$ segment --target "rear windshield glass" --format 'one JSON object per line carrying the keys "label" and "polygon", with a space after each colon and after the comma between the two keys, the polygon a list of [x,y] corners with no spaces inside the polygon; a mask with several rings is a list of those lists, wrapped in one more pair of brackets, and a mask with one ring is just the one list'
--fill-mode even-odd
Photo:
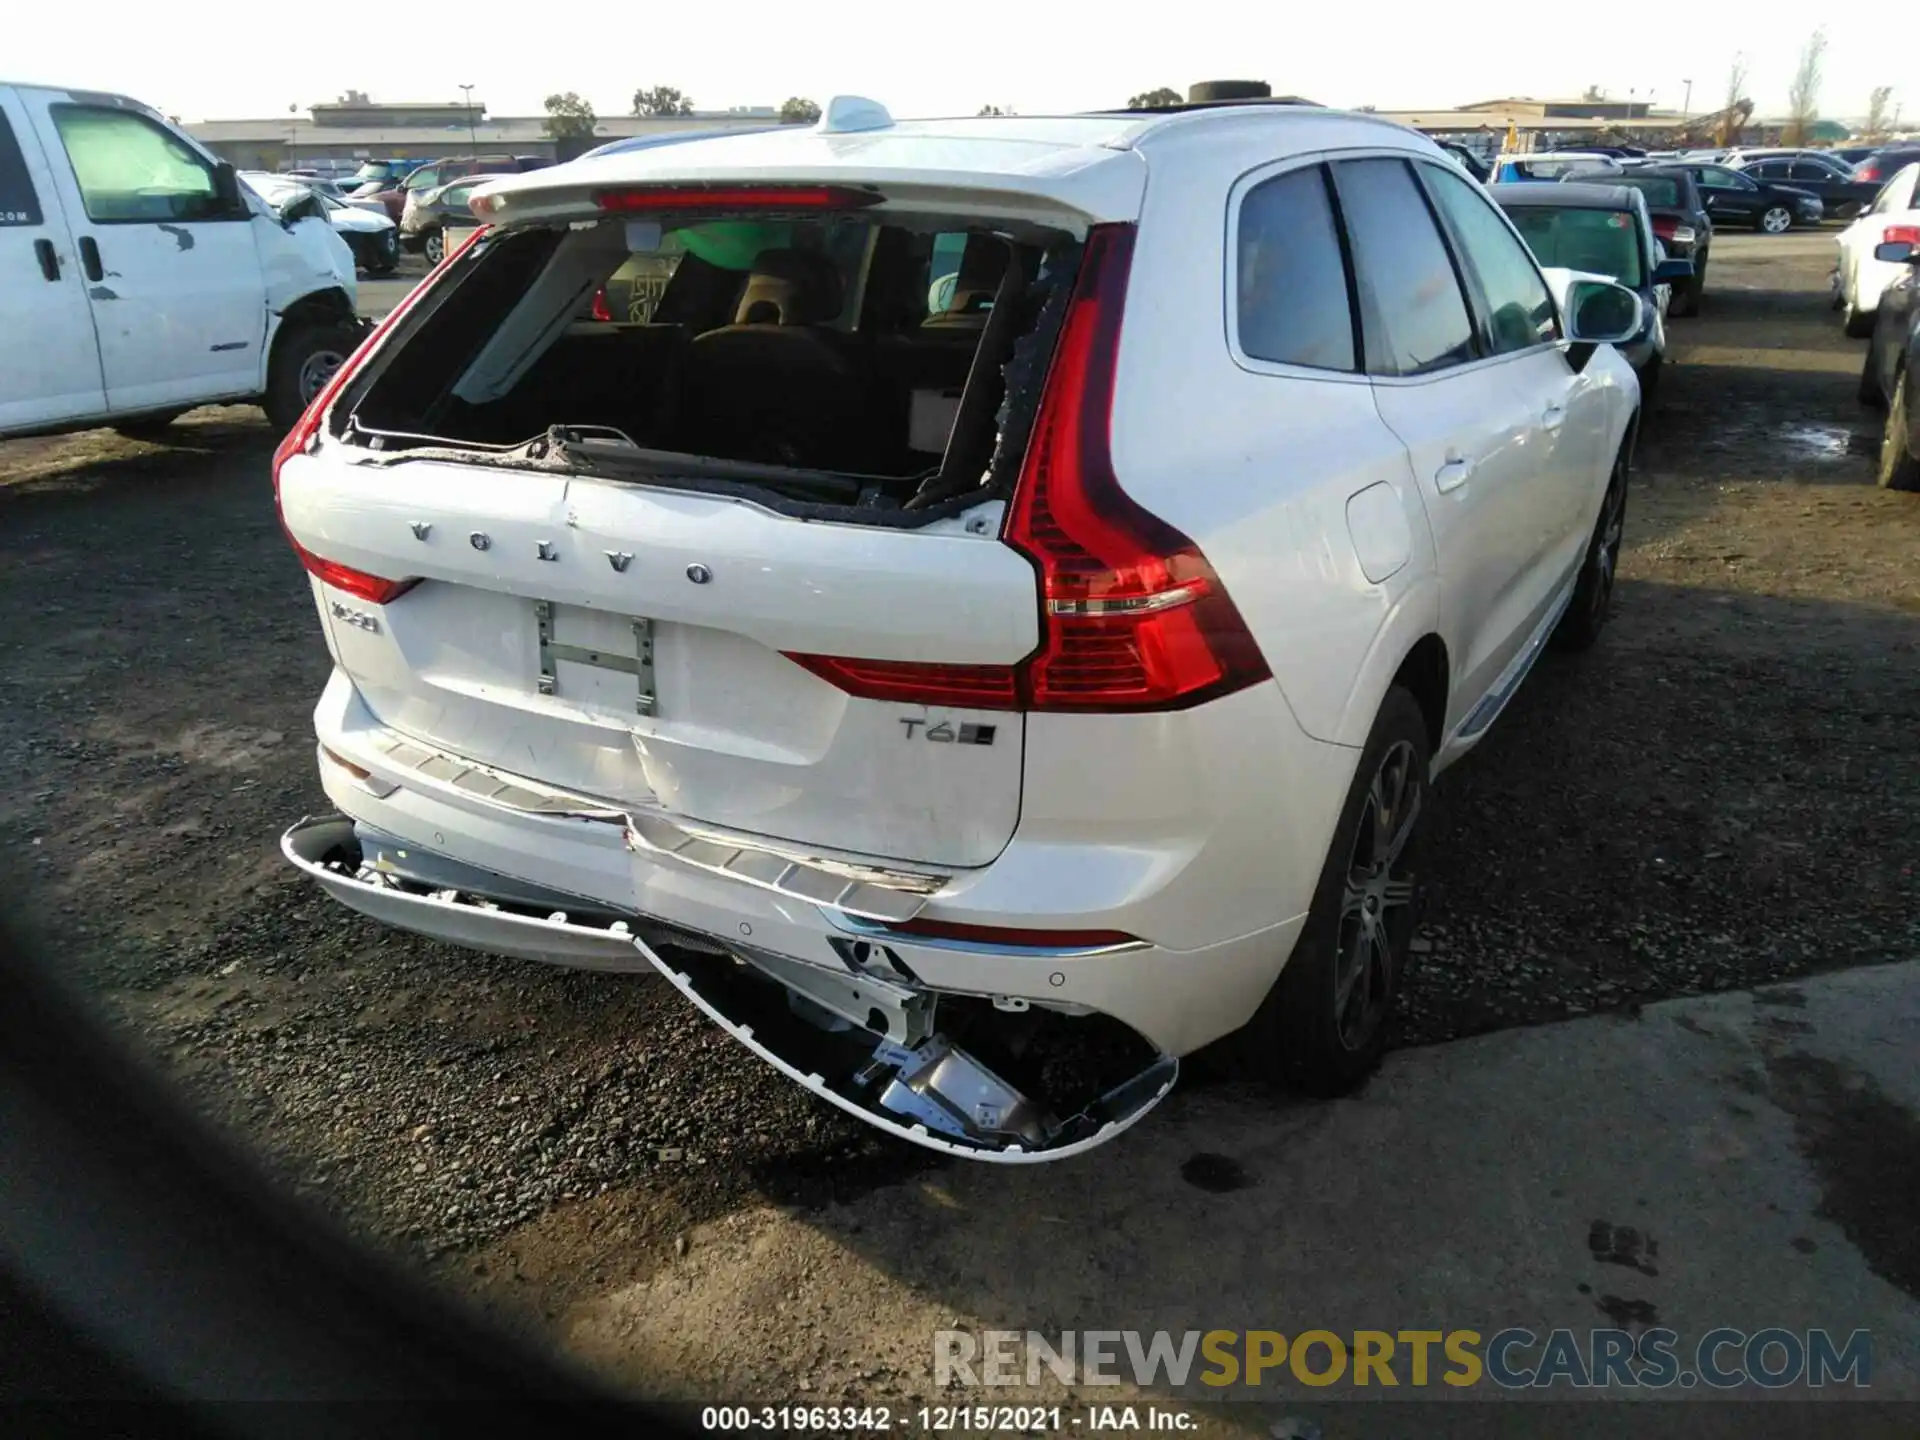
{"label": "rear windshield glass", "polygon": [[1592,157],[1582,157],[1578,159],[1568,159],[1504,162],[1500,179],[1507,182],[1526,181],[1554,181],[1575,170],[1595,167],[1597,161]]}
{"label": "rear windshield glass", "polygon": [[1608,182],[1639,190],[1643,194],[1650,206],[1677,207],[1684,203],[1679,182],[1671,177],[1643,175],[1608,176]]}
{"label": "rear windshield glass", "polygon": [[1607,275],[1630,287],[1638,287],[1643,281],[1634,217],[1629,213],[1611,210],[1533,206],[1516,206],[1507,211],[1542,266],[1559,267]]}

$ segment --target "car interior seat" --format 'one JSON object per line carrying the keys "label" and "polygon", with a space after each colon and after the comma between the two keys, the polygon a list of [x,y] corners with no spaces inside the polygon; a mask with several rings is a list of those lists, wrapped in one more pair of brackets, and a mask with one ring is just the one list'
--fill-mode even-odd
{"label": "car interior seat", "polygon": [[740,296],[732,323],[696,336],[687,350],[674,445],[694,453],[793,466],[856,470],[864,467],[873,445],[873,397],[855,339],[828,328],[841,312],[844,292],[839,272],[825,256],[796,249],[768,249],[757,255]]}

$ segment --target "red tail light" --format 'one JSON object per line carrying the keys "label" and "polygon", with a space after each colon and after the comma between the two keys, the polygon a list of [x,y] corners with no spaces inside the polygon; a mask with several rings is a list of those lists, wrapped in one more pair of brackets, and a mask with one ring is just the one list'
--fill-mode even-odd
{"label": "red tail light", "polygon": [[882,197],[873,192],[844,186],[812,184],[685,185],[687,184],[625,186],[594,191],[593,202],[602,211],[619,213],[675,211],[764,210],[788,211],[838,210],[862,208],[878,203]]}
{"label": "red tail light", "polygon": [[610,322],[613,318],[607,302],[605,288],[596,289],[591,306],[590,317],[594,322]]}
{"label": "red tail light", "polygon": [[475,231],[450,253],[382,319],[338,369],[276,448],[271,463],[271,479],[277,513],[289,542],[303,566],[326,583],[372,603],[387,603],[419,582],[416,578],[389,580],[324,559],[303,547],[287,528],[281,504],[280,471],[289,458],[309,451],[333,402],[382,341],[441,274],[484,231]]}
{"label": "red tail light", "polygon": [[1887,227],[1883,234],[1882,243],[1905,243],[1911,245],[1920,245],[1920,226],[1904,225],[1892,225]]}
{"label": "red tail light", "polygon": [[1009,710],[1021,708],[1015,665],[964,665],[870,660],[786,652],[792,660],[849,694],[876,700],[982,709]]}
{"label": "red tail light", "polygon": [[1115,371],[1134,236],[1132,226],[1112,225],[1092,229],[1052,362],[1003,537],[1031,559],[1041,575],[1042,648],[1025,662],[1023,687],[1034,710],[1133,711],[1185,708],[1269,678],[1269,668],[1217,574],[1193,541],[1131,500],[1121,489],[1111,463],[1110,428]]}
{"label": "red tail light", "polygon": [[1861,162],[1855,169],[1852,177],[1856,182],[1878,183],[1881,179],[1880,170],[1877,162],[1870,160]]}
{"label": "red tail light", "polygon": [[1120,487],[1112,466],[1109,441],[1115,369],[1134,235],[1131,225],[1104,225],[1091,229],[1002,537],[1031,560],[1040,574],[1041,648],[1017,666],[957,666],[790,655],[841,689],[864,698],[974,708],[1115,713],[1183,709],[1270,678],[1270,670],[1219,577],[1193,541],[1131,500]]}

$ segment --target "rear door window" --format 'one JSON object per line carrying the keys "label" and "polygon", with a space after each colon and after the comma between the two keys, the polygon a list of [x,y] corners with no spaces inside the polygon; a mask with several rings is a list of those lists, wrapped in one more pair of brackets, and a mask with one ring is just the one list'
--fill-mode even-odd
{"label": "rear door window", "polygon": [[5,112],[0,110],[0,227],[15,226],[40,226],[44,219],[32,179],[27,169],[24,157]]}
{"label": "rear door window", "polygon": [[1346,266],[1324,167],[1312,166],[1264,180],[1246,193],[1238,213],[1235,265],[1237,341],[1242,351],[1252,359],[1349,372],[1356,368],[1354,328]]}
{"label": "rear door window", "polygon": [[1475,358],[1474,329],[1458,275],[1427,202],[1406,163],[1396,158],[1340,161],[1332,168],[1354,258],[1357,286],[1363,306],[1366,367],[1371,374],[1420,375],[1463,363]]}

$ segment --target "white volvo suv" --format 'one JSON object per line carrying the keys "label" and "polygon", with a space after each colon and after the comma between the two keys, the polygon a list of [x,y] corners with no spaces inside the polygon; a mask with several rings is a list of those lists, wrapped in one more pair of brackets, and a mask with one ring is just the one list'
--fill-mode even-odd
{"label": "white volvo suv", "polygon": [[311,584],[335,668],[316,709],[320,774],[337,814],[300,821],[282,841],[288,858],[346,904],[398,926],[479,949],[579,967],[658,971],[751,1050],[832,1103],[924,1146],[1005,1162],[1062,1157],[1117,1135],[1168,1092],[1182,1056],[1231,1033],[1270,1075],[1317,1094],[1351,1089],[1375,1066],[1409,950],[1429,782],[1483,736],[1548,641],[1592,643],[1608,608],[1640,396],[1612,341],[1638,332],[1641,300],[1609,282],[1540,269],[1497,208],[1433,143],[1375,117],[1273,103],[1155,114],[895,122],[874,102],[840,98],[818,125],[632,149],[491,183],[472,202],[486,228],[435,272],[346,365],[274,457],[276,503]]}

